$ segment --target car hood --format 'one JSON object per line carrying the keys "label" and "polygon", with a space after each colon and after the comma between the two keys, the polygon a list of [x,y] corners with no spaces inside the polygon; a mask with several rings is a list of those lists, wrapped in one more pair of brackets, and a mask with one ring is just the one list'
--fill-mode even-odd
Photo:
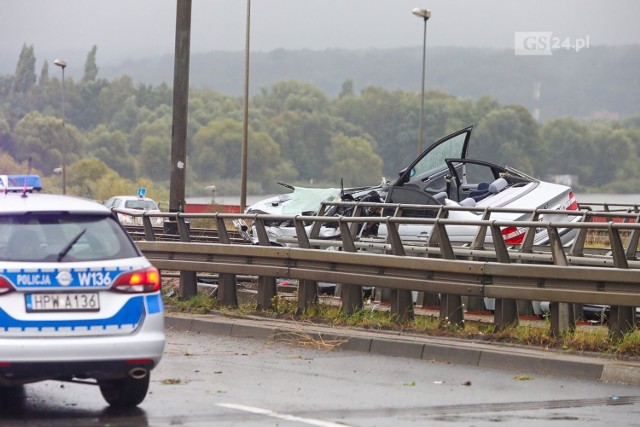
{"label": "car hood", "polygon": [[314,188],[294,187],[293,192],[276,196],[262,200],[248,207],[245,212],[248,213],[255,213],[259,212],[274,215],[289,215],[296,214],[313,213],[317,212],[320,206],[323,201],[334,201],[339,200],[341,191],[339,188],[325,188],[327,189]]}

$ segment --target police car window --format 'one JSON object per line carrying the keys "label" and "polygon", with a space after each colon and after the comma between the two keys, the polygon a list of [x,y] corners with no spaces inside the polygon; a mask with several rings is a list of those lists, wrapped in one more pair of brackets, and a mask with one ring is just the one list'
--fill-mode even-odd
{"label": "police car window", "polygon": [[111,198],[105,205],[109,208],[117,208],[119,207],[121,203],[121,199],[117,198]]}
{"label": "police car window", "polygon": [[[111,217],[105,216],[81,215],[48,215],[8,216],[0,217],[0,230],[4,230],[8,233],[2,233],[6,240],[1,242],[0,259],[12,261],[25,261],[58,262],[59,255],[69,243],[74,242],[60,262],[94,261],[125,258],[138,256],[137,251],[126,234]],[[77,241],[72,240],[85,230]]]}
{"label": "police car window", "polygon": [[125,208],[131,209],[148,210],[153,210],[157,209],[157,208],[154,203],[150,201],[140,200],[129,200],[125,202]]}

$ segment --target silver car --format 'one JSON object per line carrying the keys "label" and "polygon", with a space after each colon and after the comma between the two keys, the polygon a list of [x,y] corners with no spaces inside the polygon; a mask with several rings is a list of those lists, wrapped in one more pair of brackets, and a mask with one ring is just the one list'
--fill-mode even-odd
{"label": "silver car", "polygon": [[149,386],[151,370],[160,362],[165,344],[163,309],[160,274],[140,252],[109,209],[95,202],[66,196],[22,192],[0,194],[0,389],[45,380],[76,381],[98,385],[103,396],[110,405],[122,407],[135,406],[144,400]]}
{"label": "silver car", "polygon": [[[403,210],[404,217],[431,218],[436,216],[440,206],[467,207],[448,212],[448,219],[459,221],[459,225],[446,225],[447,232],[452,242],[467,243],[473,241],[480,227],[470,224],[480,219],[485,208],[505,208],[492,213],[490,219],[507,221],[530,220],[531,214],[521,211],[538,209],[553,210],[559,213],[539,215],[539,222],[577,222],[581,220],[580,215],[568,215],[567,211],[578,211],[578,205],[572,190],[569,186],[542,181],[510,167],[503,167],[486,161],[467,158],[472,126],[453,133],[432,144],[406,168],[400,171],[398,179],[393,183],[384,181],[376,186],[346,189],[312,189],[287,186],[294,192],[263,200],[247,208],[246,213],[263,213],[277,215],[313,215],[319,210],[321,202],[344,201],[421,205],[427,208]],[[423,224],[401,224],[398,229],[402,241],[428,241],[433,227]],[[272,243],[277,244],[281,240],[295,236],[296,232],[291,221],[267,221],[267,233]],[[505,243],[510,246],[517,246],[523,242],[526,229],[509,226],[501,229]],[[546,227],[538,227],[534,237],[533,245],[550,245]],[[563,243],[568,246],[576,236],[575,227],[558,230]],[[330,238],[339,236],[339,231],[334,224],[321,229],[319,238]],[[327,210],[324,215],[351,216],[352,208],[335,208]],[[394,208],[372,210],[371,216],[394,216]],[[373,235],[382,238],[387,236],[386,224],[380,224]],[[490,243],[492,238],[489,231],[485,240]]]}
{"label": "silver car", "polygon": [[[142,217],[139,215],[144,212],[151,213],[162,213],[157,203],[152,198],[133,196],[113,196],[104,203],[106,207],[115,211],[121,224],[126,225],[142,225]],[[152,217],[151,222],[153,226],[162,226],[164,219],[160,217]]]}

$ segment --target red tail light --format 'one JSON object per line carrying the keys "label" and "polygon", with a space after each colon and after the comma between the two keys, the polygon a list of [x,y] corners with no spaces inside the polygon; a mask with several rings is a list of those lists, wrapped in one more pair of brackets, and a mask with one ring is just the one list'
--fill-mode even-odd
{"label": "red tail light", "polygon": [[125,364],[132,365],[137,365],[152,364],[155,362],[151,359],[127,359],[129,360],[125,360]]}
{"label": "red tail light", "polygon": [[511,227],[506,227],[501,230],[502,235],[504,240],[507,245],[517,245],[522,243],[526,232],[526,228],[517,228],[513,226],[509,226]]}
{"label": "red tail light", "polygon": [[571,190],[569,193],[569,201],[566,210],[578,210],[578,204],[575,197],[574,193]]}
{"label": "red tail light", "polygon": [[159,291],[161,288],[161,281],[159,271],[153,267],[146,268],[148,269],[135,271],[123,274],[118,277],[111,289],[117,291],[135,293],[149,293]]}
{"label": "red tail light", "polygon": [[6,294],[16,289],[14,289],[14,288],[9,281],[2,277],[0,277],[0,295]]}

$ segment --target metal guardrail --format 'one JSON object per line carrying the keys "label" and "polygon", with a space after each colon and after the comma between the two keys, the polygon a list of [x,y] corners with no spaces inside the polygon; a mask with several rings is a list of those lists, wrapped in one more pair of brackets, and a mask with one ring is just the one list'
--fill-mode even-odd
{"label": "metal guardrail", "polygon": [[[443,207],[439,206],[436,218],[303,216],[277,216],[257,214],[187,214],[181,213],[141,214],[145,239],[137,243],[147,257],[160,269],[181,271],[181,296],[196,293],[195,272],[219,273],[218,297],[222,304],[237,305],[236,275],[258,275],[258,308],[268,308],[277,292],[275,278],[299,279],[298,306],[301,311],[318,300],[317,281],[341,283],[343,310],[352,311],[363,307],[361,286],[373,286],[391,289],[391,310],[403,320],[413,316],[412,290],[427,294],[440,294],[440,319],[455,324],[464,324],[462,298],[496,298],[494,325],[499,329],[518,322],[518,301],[551,301],[551,330],[556,333],[575,327],[575,304],[602,304],[611,306],[609,325],[612,334],[618,336],[635,327],[635,307],[640,306],[640,262],[636,259],[640,228],[637,213],[539,210],[527,211],[532,221],[510,221],[490,220],[491,213],[505,209],[484,209],[478,221],[458,221],[446,218]],[[273,221],[290,221],[296,229],[295,247],[271,247],[265,224]],[[197,218],[205,218],[217,224],[217,242],[195,243],[188,222]],[[402,242],[397,227],[402,224],[422,224],[431,226],[434,231],[426,243]],[[260,245],[238,244],[237,232],[229,232],[224,224],[232,219],[252,222]],[[374,242],[358,239],[357,231],[361,224],[385,223],[389,234],[384,241]],[[463,245],[448,238],[447,227],[454,225],[472,225],[478,228],[474,241]],[[592,252],[584,246],[589,229],[606,234],[611,242],[607,253]],[[528,230],[522,244],[516,247],[506,247],[500,229],[508,226],[524,227]],[[150,221],[154,217],[167,217],[180,241],[164,241],[170,233],[157,234]],[[328,242],[317,237],[321,224],[330,224],[340,229],[340,240]],[[539,222],[539,216],[547,213],[554,214],[581,215],[581,222]],[[545,226],[551,245],[543,248],[532,246],[532,230]],[[577,238],[570,248],[563,247],[558,229],[578,228]],[[388,205],[374,204],[376,208],[425,209],[419,205]],[[635,222],[590,222],[593,216],[603,217]],[[340,251],[320,250],[327,244],[339,247]],[[367,253],[363,249],[372,245],[378,254]],[[491,233],[491,244],[486,243],[487,230]],[[305,226],[313,225],[309,234]]]}

